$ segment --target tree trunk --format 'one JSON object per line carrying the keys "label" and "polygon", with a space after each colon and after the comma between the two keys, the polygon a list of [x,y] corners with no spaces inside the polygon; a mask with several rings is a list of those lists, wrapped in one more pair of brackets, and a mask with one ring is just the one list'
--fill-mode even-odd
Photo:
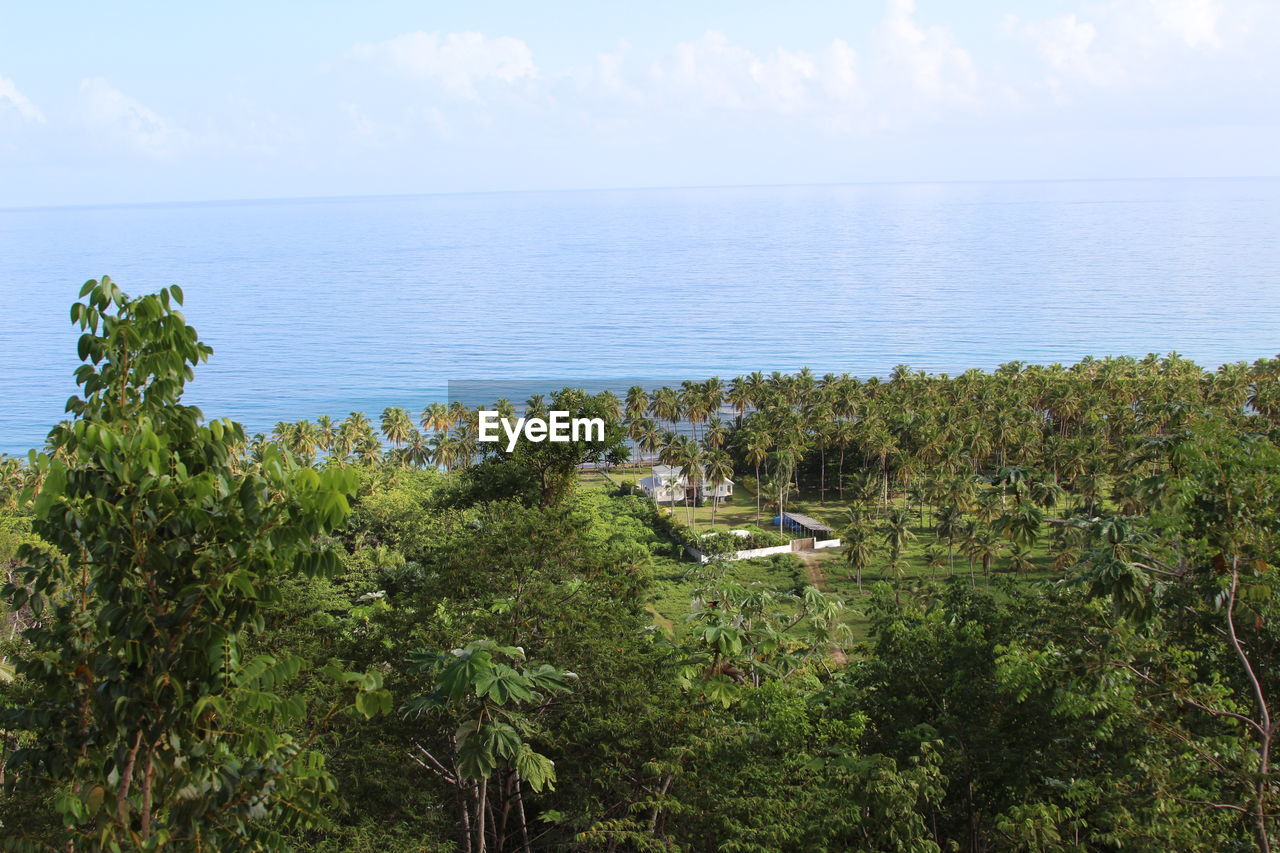
{"label": "tree trunk", "polygon": [[825,505],[825,448],[820,446],[819,450],[820,456],[820,505]]}
{"label": "tree trunk", "polygon": [[501,843],[497,835],[497,823],[494,813],[493,799],[486,796],[487,820],[490,839],[492,846],[496,853],[501,853],[502,847]]}
{"label": "tree trunk", "polygon": [[143,840],[149,839],[151,832],[151,820],[153,789],[155,771],[154,762],[155,745],[149,745],[146,755],[146,760],[143,773],[143,786],[140,825],[140,835]]}
{"label": "tree trunk", "polygon": [[760,469],[758,464],[755,464],[755,472],[757,505],[755,517],[755,525],[759,525],[761,506],[761,502],[762,484],[760,480]]}
{"label": "tree trunk", "polygon": [[[128,796],[132,781],[137,754],[141,744],[143,732],[140,727],[135,737],[134,743],[129,752],[125,767],[121,775],[117,796],[117,820],[122,830],[127,831],[129,827],[128,808]],[[3,774],[0,772],[0,782],[3,782]]]}
{"label": "tree trunk", "polygon": [[842,444],[838,468],[838,493],[840,501],[843,501],[844,495],[843,469],[845,454],[845,448]]}
{"label": "tree trunk", "polygon": [[1257,777],[1254,786],[1255,812],[1253,816],[1260,853],[1270,853],[1271,845],[1267,813],[1270,789],[1269,772],[1271,742],[1275,732],[1272,723],[1268,702],[1261,683],[1237,634],[1234,621],[1234,613],[1239,577],[1239,555],[1232,557],[1231,585],[1226,614],[1229,640],[1253,690],[1259,711],[1259,723],[1257,730],[1259,737]]}
{"label": "tree trunk", "polygon": [[481,779],[476,782],[477,787],[476,800],[476,828],[475,833],[476,843],[475,847],[476,853],[486,853],[487,846],[486,829],[487,780]]}
{"label": "tree trunk", "polygon": [[[650,835],[655,835],[656,833],[660,811],[659,805],[656,801],[650,812],[649,819],[649,829]],[[658,798],[665,796],[674,778],[674,774],[667,774],[657,794]]]}
{"label": "tree trunk", "polygon": [[531,849],[528,828],[527,818],[523,802],[522,791],[522,781],[518,773],[514,775],[515,789],[515,799],[519,818],[522,848],[523,853],[530,853]]}
{"label": "tree trunk", "polygon": [[473,845],[473,835],[472,830],[470,805],[467,801],[468,798],[463,789],[459,788],[459,801],[461,813],[463,832],[463,836],[465,840],[464,853],[472,853]]}
{"label": "tree trunk", "polygon": [[504,783],[501,787],[502,799],[502,805],[500,813],[500,819],[495,826],[495,850],[502,851],[506,850],[507,829],[508,821],[514,804],[512,792],[512,782],[513,774],[508,774]]}

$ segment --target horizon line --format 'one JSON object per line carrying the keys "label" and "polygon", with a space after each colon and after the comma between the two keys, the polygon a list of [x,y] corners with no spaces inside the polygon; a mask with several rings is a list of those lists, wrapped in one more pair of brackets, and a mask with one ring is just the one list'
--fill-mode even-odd
{"label": "horizon line", "polygon": [[10,206],[0,207],[0,213],[187,206],[259,204],[303,202],[320,202],[465,196],[632,192],[687,190],[767,189],[799,188],[997,184],[1137,183],[1280,180],[1280,175],[1253,175],[1219,176],[1157,177],[994,178],[989,179],[903,180],[758,183],[727,184],[649,185],[523,189],[431,191],[406,193],[386,193],[250,197],[121,202],[99,202]]}

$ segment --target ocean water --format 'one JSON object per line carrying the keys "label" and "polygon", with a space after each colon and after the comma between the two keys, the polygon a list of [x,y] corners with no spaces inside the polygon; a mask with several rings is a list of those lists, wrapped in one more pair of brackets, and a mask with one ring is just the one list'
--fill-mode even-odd
{"label": "ocean water", "polygon": [[232,416],[257,431],[276,422],[399,405],[414,409],[444,396],[448,381],[707,376],[801,368],[868,375],[887,373],[897,363],[948,373],[1012,361],[1069,363],[1085,356],[1178,352],[1208,367],[1280,352],[1280,180],[878,185],[487,194],[12,210],[0,212],[0,452],[21,452],[40,443],[73,391],[76,334],[67,311],[84,280],[107,273],[131,294],[178,282],[186,293],[185,314],[215,351],[187,395],[210,416]]}

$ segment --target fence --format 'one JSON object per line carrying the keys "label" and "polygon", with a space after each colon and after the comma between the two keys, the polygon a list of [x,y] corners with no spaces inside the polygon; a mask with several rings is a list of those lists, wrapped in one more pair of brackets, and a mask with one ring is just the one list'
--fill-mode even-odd
{"label": "fence", "polygon": [[[791,540],[788,544],[763,548],[740,550],[721,558],[727,561],[735,561],[769,556],[796,551],[821,549],[837,547],[841,545],[841,539],[817,540],[811,538]],[[702,563],[709,563],[713,558],[707,556],[691,545],[685,545],[686,551],[694,559]]]}

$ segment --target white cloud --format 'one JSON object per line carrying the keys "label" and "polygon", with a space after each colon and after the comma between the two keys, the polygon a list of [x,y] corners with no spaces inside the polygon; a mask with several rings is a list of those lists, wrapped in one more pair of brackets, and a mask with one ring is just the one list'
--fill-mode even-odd
{"label": "white cloud", "polygon": [[140,151],[153,155],[164,155],[186,140],[186,134],[149,108],[126,95],[100,77],[82,79],[80,87],[87,122],[114,136]]}
{"label": "white cloud", "polygon": [[[926,102],[941,104],[969,103],[976,97],[979,80],[971,55],[958,44],[950,31],[940,26],[923,27],[915,21],[915,0],[891,0],[887,14],[876,34],[879,57],[889,77],[900,85],[904,83]],[[887,88],[895,88],[890,81],[886,80]]]}
{"label": "white cloud", "polygon": [[353,57],[383,65],[408,76],[435,82],[455,96],[470,99],[479,99],[478,85],[487,82],[511,83],[538,75],[529,45],[519,39],[505,36],[492,39],[478,32],[453,33],[441,38],[439,34],[417,31],[403,34],[376,44],[363,43],[349,51]]}
{"label": "white cloud", "polygon": [[1160,23],[1165,30],[1177,36],[1189,47],[1195,49],[1206,48],[1217,49],[1224,45],[1217,26],[1224,11],[1215,0],[1149,0]]}
{"label": "white cloud", "polygon": [[1081,10],[1048,19],[1024,22],[1012,14],[1005,19],[1005,31],[1029,44],[1046,66],[1055,89],[1073,81],[1099,87],[1129,87],[1143,83],[1177,89],[1173,81],[1182,76],[1193,77],[1205,66],[1198,64],[1221,51],[1227,42],[1221,27],[1232,16],[1237,24],[1237,41],[1248,41],[1247,28],[1238,25],[1248,17],[1249,3],[1236,3],[1230,16],[1219,0],[1111,0],[1087,5]]}
{"label": "white cloud", "polygon": [[374,141],[378,135],[377,125],[370,119],[354,103],[343,103],[342,108],[343,112],[349,121],[356,136],[367,141]]}
{"label": "white cloud", "polygon": [[[837,39],[824,49],[816,52],[779,47],[767,55],[761,56],[742,46],[732,43],[724,33],[712,30],[695,41],[682,43],[650,64],[647,84],[662,103],[685,109],[727,109],[792,114],[815,110],[833,102],[850,101],[859,94],[856,52],[845,41]],[[615,54],[606,65],[610,79],[617,79],[619,58]]]}
{"label": "white cloud", "polygon": [[21,92],[17,88],[13,81],[6,77],[0,75],[0,114],[7,112],[14,112],[25,121],[42,124],[46,121],[44,114]]}
{"label": "white cloud", "polygon": [[722,32],[709,31],[696,41],[678,44],[670,55],[655,62],[650,72],[656,84],[669,87],[673,98],[678,101],[695,102],[699,106],[710,104],[735,109],[756,107],[764,94],[755,78],[760,71],[760,61],[747,49],[731,43]]}
{"label": "white cloud", "polygon": [[1094,49],[1098,34],[1097,27],[1092,23],[1080,20],[1074,12],[1047,20],[1022,24],[1012,15],[1006,21],[1006,29],[1029,42],[1054,76],[1053,82],[1056,87],[1062,77],[1080,78],[1099,85],[1105,85],[1122,75],[1122,70],[1114,63],[1096,53]]}
{"label": "white cloud", "polygon": [[771,141],[777,151],[839,151],[838,157],[863,158],[879,135],[895,146],[928,148],[929,136],[1039,140],[1066,127],[1082,134],[1137,127],[1164,128],[1174,124],[1246,124],[1267,113],[1274,98],[1260,94],[1255,59],[1279,29],[1278,0],[1064,0],[1042,18],[1005,17],[1003,33],[999,16],[974,22],[964,36],[918,9],[915,0],[878,0],[880,16],[859,32],[827,31],[810,41],[761,42],[759,32],[711,29],[673,44],[600,46],[575,65],[555,65],[518,38],[414,32],[348,49],[333,104],[345,117],[346,138],[406,150],[423,141],[496,150],[531,142],[554,151],[573,139],[589,162],[593,145],[606,152],[664,150],[723,152],[725,140]]}
{"label": "white cloud", "polygon": [[[765,112],[785,116],[812,115],[821,126],[846,130],[893,126],[933,116],[944,108],[970,109],[979,103],[980,78],[971,56],[945,27],[919,25],[916,20],[913,0],[889,0],[884,17],[861,52],[841,37],[814,51],[781,46],[761,54],[733,42],[725,33],[711,29],[697,40],[682,43],[650,63],[648,78],[633,85],[632,90],[652,89],[651,98],[659,105],[703,112],[724,109]],[[621,77],[619,54],[612,54],[596,76],[615,81]]]}

